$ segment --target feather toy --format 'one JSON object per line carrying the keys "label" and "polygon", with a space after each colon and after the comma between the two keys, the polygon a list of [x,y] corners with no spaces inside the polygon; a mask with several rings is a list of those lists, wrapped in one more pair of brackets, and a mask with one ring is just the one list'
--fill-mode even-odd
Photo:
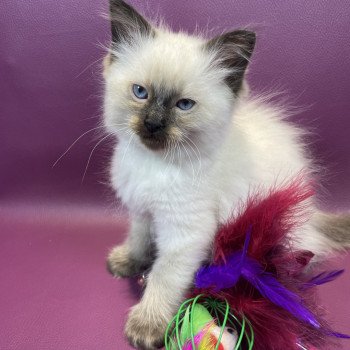
{"label": "feather toy", "polygon": [[[225,321],[229,313],[236,321],[231,321],[238,335],[237,344],[229,350],[245,349],[270,350],[288,349],[289,350],[322,348],[332,338],[349,338],[348,336],[331,330],[323,318],[323,311],[316,301],[313,287],[330,282],[339,276],[344,270],[319,273],[315,276],[311,275],[315,269],[306,269],[313,257],[312,251],[295,251],[290,249],[290,238],[292,233],[310,217],[307,211],[307,202],[314,192],[312,186],[300,176],[284,187],[271,189],[267,195],[257,194],[250,196],[246,204],[241,206],[240,212],[218,230],[214,244],[214,255],[211,263],[198,269],[195,280],[195,287],[191,294],[192,299],[188,301],[189,305],[203,295],[208,299],[227,304]],[[213,322],[204,326],[184,342],[186,347],[165,348],[186,350],[203,349],[219,349],[221,337],[217,338],[215,347],[210,347],[213,340]],[[225,327],[225,323],[221,323],[225,309],[221,306],[217,315],[217,326]],[[184,310],[180,309],[177,317],[184,316]],[[186,318],[192,316],[188,314],[182,324],[182,328],[186,323]],[[250,327],[245,328],[246,322]],[[181,327],[180,322],[176,326]]]}

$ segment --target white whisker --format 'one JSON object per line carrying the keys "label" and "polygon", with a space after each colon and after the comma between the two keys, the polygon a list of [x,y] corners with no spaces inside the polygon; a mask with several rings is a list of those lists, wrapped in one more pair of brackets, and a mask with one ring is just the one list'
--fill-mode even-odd
{"label": "white whisker", "polygon": [[91,63],[80,72],[75,78],[76,79],[78,78],[86,71],[92,66],[96,64],[104,59],[104,57],[100,58],[99,58]]}
{"label": "white whisker", "polygon": [[132,134],[134,133],[128,132],[130,133],[130,137],[126,148],[123,155],[121,162],[121,165],[123,165],[126,155],[132,140],[135,134]]}
{"label": "white whisker", "polygon": [[170,145],[169,146],[169,141],[167,138],[166,143],[166,151],[165,155],[163,159],[164,159],[165,162],[169,153],[169,149]]}
{"label": "white whisker", "polygon": [[70,151],[79,140],[87,134],[95,130],[100,129],[105,127],[103,126],[99,126],[94,128],[93,128],[85,132],[76,139],[66,150],[55,162],[52,166],[53,169],[61,159]]}
{"label": "white whisker", "polygon": [[107,138],[113,135],[114,134],[110,133],[105,136],[99,141],[97,143],[94,147],[90,153],[85,169],[81,182],[82,183],[83,183],[89,166],[92,156],[96,148]]}
{"label": "white whisker", "polygon": [[[197,146],[188,136],[184,135],[185,139],[184,140],[189,147],[190,147],[197,159],[199,165],[197,175],[199,179],[198,183],[200,183],[200,182],[202,178],[202,165],[201,154],[199,149]],[[196,150],[193,148],[189,142],[193,143],[192,144],[196,149]]]}
{"label": "white whisker", "polygon": [[[182,148],[184,149],[187,156],[190,162],[192,170],[192,185],[194,185],[196,177],[195,169],[190,155],[186,148],[186,147],[183,143],[182,141],[180,144],[180,147],[184,147]],[[187,145],[188,143],[185,138],[184,140]]]}
{"label": "white whisker", "polygon": [[[163,172],[163,173],[167,173],[166,172],[171,164],[172,164],[173,150],[174,141],[173,139],[170,139],[170,144],[167,140],[167,151],[166,155],[164,159],[165,160],[167,164]],[[169,158],[167,161],[167,157],[169,154]]]}
{"label": "white whisker", "polygon": [[179,161],[179,165],[178,169],[177,174],[172,183],[173,184],[177,180],[179,176],[182,171],[182,154],[180,144],[179,142],[175,142],[175,150],[177,151],[176,155],[177,153]]}

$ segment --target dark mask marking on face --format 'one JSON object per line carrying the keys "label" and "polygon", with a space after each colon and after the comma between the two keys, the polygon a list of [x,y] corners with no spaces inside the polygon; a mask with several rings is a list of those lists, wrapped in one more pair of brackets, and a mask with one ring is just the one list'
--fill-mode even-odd
{"label": "dark mask marking on face", "polygon": [[172,124],[174,124],[176,120],[176,103],[180,97],[179,93],[173,90],[160,87],[155,88],[151,86],[150,97],[149,99],[145,104],[143,108],[139,111],[139,122],[137,128],[137,132],[140,137],[142,142],[151,149],[157,149],[164,148],[169,137],[168,131]]}

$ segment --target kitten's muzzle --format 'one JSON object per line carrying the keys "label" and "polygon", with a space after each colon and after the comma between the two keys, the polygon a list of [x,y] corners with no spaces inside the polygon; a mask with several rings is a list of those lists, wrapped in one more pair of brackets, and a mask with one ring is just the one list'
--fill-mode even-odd
{"label": "kitten's muzzle", "polygon": [[165,149],[169,137],[168,130],[168,124],[166,120],[159,115],[153,116],[148,115],[143,118],[141,117],[137,118],[137,122],[132,123],[132,128],[140,138],[141,142],[147,147],[153,150]]}
{"label": "kitten's muzzle", "polygon": [[144,121],[144,126],[146,127],[147,131],[153,134],[160,131],[164,130],[165,126],[165,124],[162,120],[158,120],[149,118],[146,118]]}

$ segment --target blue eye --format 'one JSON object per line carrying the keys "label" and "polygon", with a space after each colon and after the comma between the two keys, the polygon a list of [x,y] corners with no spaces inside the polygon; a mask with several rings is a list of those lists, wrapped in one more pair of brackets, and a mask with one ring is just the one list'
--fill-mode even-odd
{"label": "blue eye", "polygon": [[195,104],[196,103],[192,100],[188,99],[182,99],[177,102],[176,106],[182,110],[190,110]]}
{"label": "blue eye", "polygon": [[135,84],[134,84],[132,89],[135,96],[139,99],[147,99],[148,97],[148,93],[146,89],[142,86]]}

